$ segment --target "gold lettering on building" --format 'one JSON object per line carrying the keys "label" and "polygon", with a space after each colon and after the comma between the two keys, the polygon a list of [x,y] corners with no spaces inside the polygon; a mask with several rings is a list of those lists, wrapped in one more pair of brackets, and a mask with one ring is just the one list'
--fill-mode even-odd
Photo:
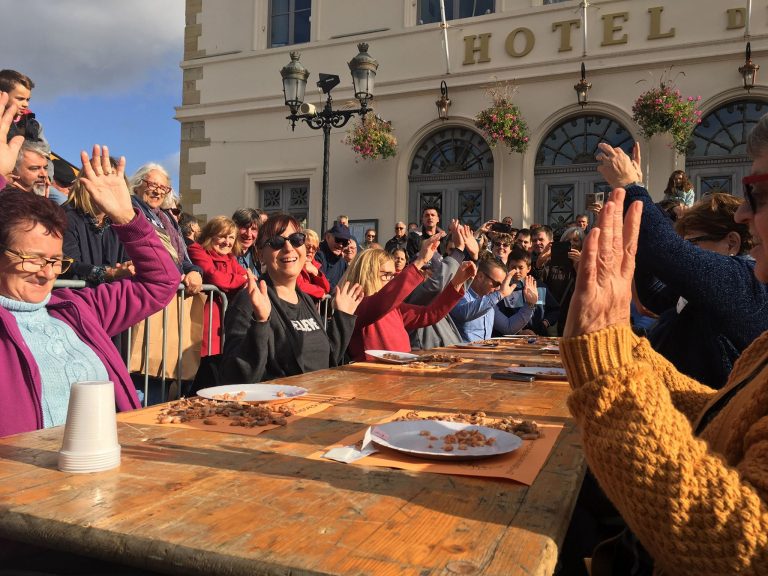
{"label": "gold lettering on building", "polygon": [[603,41],[601,42],[601,46],[609,46],[613,45],[626,44],[628,40],[628,37],[626,33],[617,38],[615,34],[619,32],[624,28],[615,22],[620,19],[624,22],[627,22],[629,18],[629,12],[619,12],[621,13],[606,14],[601,17],[603,24]]}
{"label": "gold lettering on building", "polygon": [[[464,37],[464,58],[463,65],[469,65],[477,63],[481,63],[490,62],[489,51],[489,38],[493,35],[490,33],[484,33],[479,35],[473,35]],[[475,53],[479,53],[479,58],[475,60]]]}
{"label": "gold lettering on building", "polygon": [[552,25],[552,31],[556,32],[560,29],[560,45],[558,49],[559,52],[571,51],[573,49],[571,43],[571,35],[574,28],[580,28],[581,23],[579,19],[555,22]]}
{"label": "gold lettering on building", "polygon": [[730,30],[735,29],[740,29],[745,27],[746,21],[746,9],[742,7],[738,8],[732,8],[726,10],[727,18],[727,25],[726,29]]}
{"label": "gold lettering on building", "polygon": [[671,27],[667,32],[661,32],[661,14],[664,9],[662,6],[649,8],[648,11],[651,19],[650,26],[650,32],[647,38],[649,40],[674,37],[675,35],[675,27]]}
{"label": "gold lettering on building", "polygon": [[[517,28],[508,35],[505,42],[505,47],[508,54],[514,57],[521,57],[525,56],[531,52],[535,43],[535,38],[533,32],[527,28]],[[516,51],[515,44],[516,40],[519,35],[522,35],[524,39],[524,45],[521,51]]]}

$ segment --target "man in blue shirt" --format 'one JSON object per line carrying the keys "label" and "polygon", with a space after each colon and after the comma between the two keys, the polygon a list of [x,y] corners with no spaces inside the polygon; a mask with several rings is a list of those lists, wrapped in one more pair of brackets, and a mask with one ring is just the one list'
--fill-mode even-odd
{"label": "man in blue shirt", "polygon": [[494,319],[494,308],[499,301],[512,293],[513,289],[512,274],[507,272],[501,263],[493,257],[488,257],[478,262],[478,272],[462,298],[449,313],[454,321],[464,341],[470,342],[490,338],[492,334]]}

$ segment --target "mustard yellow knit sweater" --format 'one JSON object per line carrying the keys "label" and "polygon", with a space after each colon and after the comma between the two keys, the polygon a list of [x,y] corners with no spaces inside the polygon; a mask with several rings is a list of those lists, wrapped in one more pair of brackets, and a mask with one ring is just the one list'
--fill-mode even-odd
{"label": "mustard yellow knit sweater", "polygon": [[[764,334],[742,353],[725,387],[717,392],[677,372],[673,366],[652,350],[647,340],[636,337],[628,326],[615,326],[582,337],[562,339],[561,352],[573,391],[569,399],[569,407],[581,429],[585,452],[590,467],[601,486],[663,572],[672,575],[768,575],[768,333]],[[705,427],[697,438],[694,433],[699,420],[717,400],[746,380],[745,384]]]}

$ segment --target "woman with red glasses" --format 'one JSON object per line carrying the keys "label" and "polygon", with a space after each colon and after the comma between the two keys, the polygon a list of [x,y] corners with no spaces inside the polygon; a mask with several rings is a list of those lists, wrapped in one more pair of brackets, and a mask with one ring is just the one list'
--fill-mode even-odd
{"label": "woman with red glasses", "polygon": [[297,282],[307,260],[306,235],[296,219],[286,214],[278,214],[270,217],[259,230],[256,242],[259,259],[265,270],[264,278],[258,281],[249,271],[246,289],[240,291],[229,304],[225,318],[225,344],[219,372],[222,383],[254,383],[341,365],[355,324],[355,312],[363,297],[362,287],[341,282],[335,291],[334,312],[328,321],[327,331],[312,298],[298,288]]}
{"label": "woman with red glasses", "polygon": [[725,384],[736,360],[744,349],[768,328],[768,289],[754,274],[755,261],[747,254],[753,244],[748,226],[733,219],[743,200],[728,194],[710,194],[682,214],[674,224],[654,203],[644,186],[635,183],[640,180],[639,162],[640,150],[636,144],[634,162],[622,150],[599,144],[605,160],[598,170],[612,187],[626,187],[625,209],[635,200],[643,201],[643,212],[638,243],[636,286],[641,303],[661,317],[649,333],[649,339],[654,348],[684,373],[714,388],[720,388]]}

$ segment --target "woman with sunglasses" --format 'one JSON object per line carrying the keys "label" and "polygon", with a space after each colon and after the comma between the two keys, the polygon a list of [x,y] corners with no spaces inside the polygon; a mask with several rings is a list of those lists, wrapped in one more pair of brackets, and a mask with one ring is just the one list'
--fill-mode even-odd
{"label": "woman with sunglasses", "polygon": [[490,231],[487,235],[491,242],[491,250],[494,256],[508,269],[508,261],[514,242],[514,238],[509,234]]}
{"label": "woman with sunglasses", "polygon": [[297,220],[288,214],[278,214],[270,217],[259,230],[256,243],[259,257],[266,271],[263,279],[258,281],[249,271],[247,289],[239,292],[230,303],[225,318],[225,345],[219,371],[223,383],[248,383],[259,382],[341,365],[355,324],[355,312],[363,296],[361,286],[342,282],[335,290],[334,312],[328,321],[327,331],[310,296],[298,289],[297,281],[306,263],[306,236]]}
{"label": "woman with sunglasses", "polygon": [[[115,171],[111,168],[107,147],[94,146],[92,158],[83,152],[81,156],[84,164],[80,180],[87,190],[91,205],[106,215],[136,270],[135,276],[81,290],[53,289],[56,278],[71,265],[72,260],[63,256],[62,241],[67,222],[63,208],[45,198],[25,192],[7,192],[0,195],[0,315],[0,396],[0,436],[65,424],[71,385],[77,381],[108,380],[114,383],[116,409],[123,411],[140,407],[137,395],[123,360],[110,339],[162,308],[170,301],[178,286],[178,275],[175,265],[148,223],[132,206],[124,175],[125,160],[121,159]],[[5,141],[10,118],[6,110],[0,130],[0,174],[15,161],[16,153]],[[0,99],[0,110],[6,102],[4,94]]]}
{"label": "woman with sunglasses", "polygon": [[445,233],[441,232],[422,241],[421,249],[414,259],[400,274],[396,274],[392,256],[383,249],[369,249],[359,254],[346,273],[345,280],[362,286],[365,296],[357,311],[358,315],[349,349],[350,359],[359,361],[366,360],[365,350],[374,349],[402,352],[410,352],[411,348],[408,331],[434,324],[446,316],[464,294],[464,283],[475,275],[476,267],[473,262],[464,262],[439,295],[428,305],[409,304],[404,301],[422,281],[421,269],[431,261]]}
{"label": "woman with sunglasses", "polygon": [[637,259],[636,286],[641,303],[662,317],[648,335],[653,347],[684,373],[714,388],[722,388],[741,352],[768,328],[768,289],[754,274],[755,261],[746,254],[753,244],[746,224],[734,222],[734,215],[743,201],[727,194],[712,194],[684,212],[675,224],[656,206],[644,186],[635,183],[641,180],[639,144],[635,144],[632,160],[621,150],[600,143],[602,165],[597,168],[611,186],[626,188],[625,210],[637,199],[643,203]]}
{"label": "woman with sunglasses", "polygon": [[169,210],[173,208],[171,194],[170,177],[165,169],[158,164],[149,163],[140,167],[134,175],[129,179],[129,185],[133,193],[132,202],[153,226],[157,234],[176,263],[181,275],[181,282],[185,285],[187,294],[195,294],[199,292],[202,286],[202,270],[190,260],[179,224]]}

